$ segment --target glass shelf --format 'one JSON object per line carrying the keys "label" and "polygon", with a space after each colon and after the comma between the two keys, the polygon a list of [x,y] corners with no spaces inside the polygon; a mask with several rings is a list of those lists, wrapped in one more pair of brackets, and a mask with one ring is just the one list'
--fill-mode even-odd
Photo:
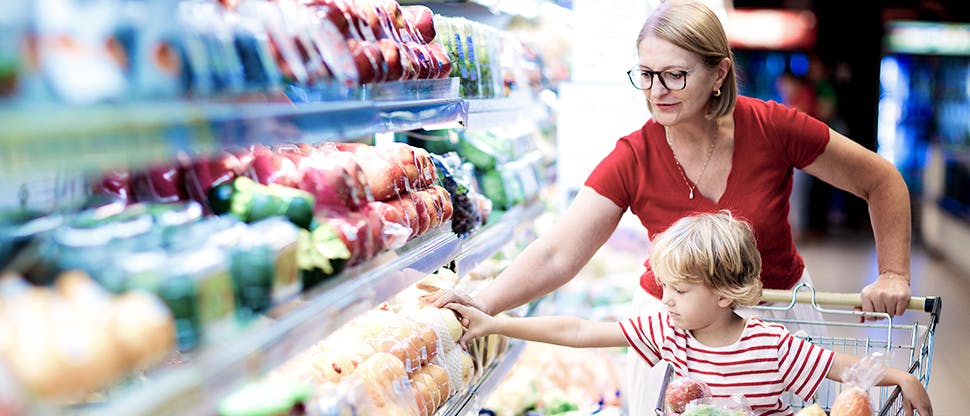
{"label": "glass shelf", "polygon": [[[365,87],[353,92],[294,91],[292,87],[283,94],[240,98],[238,102],[171,102],[108,104],[77,108],[61,106],[0,107],[0,125],[5,126],[0,136],[0,174],[53,171],[66,168],[99,170],[137,165],[170,158],[177,152],[204,153],[218,148],[296,142],[340,141],[376,133],[419,128],[426,124],[462,122],[467,119],[467,104],[458,97],[458,78],[404,81]],[[334,97],[351,97],[355,99],[326,101]]]}

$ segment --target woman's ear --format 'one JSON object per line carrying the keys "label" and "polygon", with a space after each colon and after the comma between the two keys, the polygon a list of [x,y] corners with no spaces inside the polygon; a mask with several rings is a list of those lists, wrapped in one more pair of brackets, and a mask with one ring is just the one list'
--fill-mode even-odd
{"label": "woman's ear", "polygon": [[733,63],[730,58],[725,57],[717,64],[716,69],[716,76],[717,74],[716,84],[719,90],[724,82]]}

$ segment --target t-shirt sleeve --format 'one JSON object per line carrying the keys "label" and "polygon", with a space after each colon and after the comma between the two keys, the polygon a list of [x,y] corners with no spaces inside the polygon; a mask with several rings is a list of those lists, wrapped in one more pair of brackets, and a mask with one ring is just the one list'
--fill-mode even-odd
{"label": "t-shirt sleeve", "polygon": [[635,187],[637,163],[635,153],[627,136],[617,141],[615,148],[596,166],[587,179],[584,184],[594,190],[599,194],[609,199],[618,206],[625,209],[631,205]]}
{"label": "t-shirt sleeve", "polygon": [[619,325],[631,348],[651,366],[655,365],[661,361],[660,349],[661,349],[659,341],[663,339],[661,315],[640,316],[620,321]]}
{"label": "t-shirt sleeve", "polygon": [[769,119],[773,121],[775,134],[782,139],[781,144],[792,165],[801,169],[815,161],[817,157],[823,153],[829,141],[829,127],[823,122],[801,111],[773,102],[769,102],[771,115]]}
{"label": "t-shirt sleeve", "polygon": [[833,362],[835,353],[810,343],[802,339],[792,336],[788,331],[784,331],[779,347],[779,371],[785,384],[785,390],[793,393],[804,400],[810,400],[827,374]]}

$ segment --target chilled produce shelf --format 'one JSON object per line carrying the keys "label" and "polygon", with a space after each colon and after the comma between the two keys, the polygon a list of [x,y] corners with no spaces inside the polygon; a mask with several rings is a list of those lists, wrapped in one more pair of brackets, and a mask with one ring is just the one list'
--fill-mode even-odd
{"label": "chilled produce shelf", "polygon": [[341,141],[378,133],[403,131],[434,126],[461,126],[471,129],[485,129],[522,121],[534,121],[543,111],[537,101],[519,98],[478,99],[468,100],[458,98],[456,78],[394,82],[390,86],[369,87],[349,95],[362,98],[355,100],[297,102],[287,97],[261,97],[238,103],[206,102],[131,103],[78,108],[37,106],[0,108],[0,125],[5,126],[0,136],[0,175],[70,169],[98,171],[171,159],[178,151],[200,154],[223,148],[296,142]]}
{"label": "chilled produce shelf", "polygon": [[[372,308],[429,274],[454,260],[457,266],[470,269],[496,252],[511,239],[515,226],[532,221],[544,209],[538,201],[509,210],[492,223],[463,240],[451,232],[451,223],[447,222],[396,250],[384,252],[368,262],[346,270],[304,294],[302,298],[280,305],[224,342],[205,346],[198,352],[184,357],[186,363],[179,366],[158,369],[146,375],[147,381],[121,388],[103,405],[72,408],[65,414],[98,415],[155,415],[160,414],[209,415],[221,399],[246,383],[255,380],[338,329],[355,317]],[[518,353],[513,343],[508,352],[499,360],[513,360]],[[483,374],[482,380],[502,369],[498,362]],[[468,393],[482,394],[483,388],[477,387]]]}

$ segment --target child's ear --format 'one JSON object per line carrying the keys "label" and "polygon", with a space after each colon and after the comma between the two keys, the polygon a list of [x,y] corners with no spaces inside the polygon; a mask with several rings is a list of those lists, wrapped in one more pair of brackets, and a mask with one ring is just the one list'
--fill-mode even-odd
{"label": "child's ear", "polygon": [[725,296],[721,295],[719,295],[717,301],[718,306],[722,308],[727,308],[731,307],[734,302],[734,300]]}

